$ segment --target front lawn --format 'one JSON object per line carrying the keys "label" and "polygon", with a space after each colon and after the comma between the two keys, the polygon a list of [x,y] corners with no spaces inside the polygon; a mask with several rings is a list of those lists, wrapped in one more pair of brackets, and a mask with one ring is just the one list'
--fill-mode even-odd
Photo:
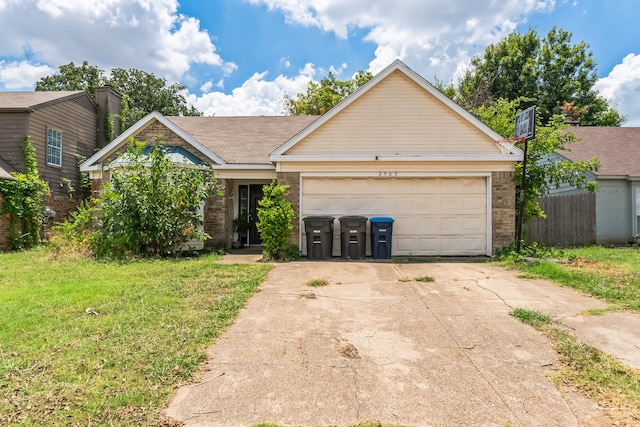
{"label": "front lawn", "polygon": [[176,387],[192,378],[205,358],[205,349],[236,316],[239,309],[256,290],[268,271],[269,265],[221,265],[215,263],[217,256],[211,255],[193,259],[140,261],[121,263],[90,260],[64,261],[51,260],[43,249],[28,252],[0,254],[0,425],[145,425],[162,423],[159,417]]}
{"label": "front lawn", "polygon": [[582,248],[561,250],[560,259],[568,262],[544,261],[514,263],[511,259],[500,263],[504,266],[516,267],[524,272],[530,277],[545,278],[592,295],[602,299],[612,304],[609,310],[615,310],[626,309],[640,312],[640,249],[631,247],[621,248],[609,248],[596,246]]}

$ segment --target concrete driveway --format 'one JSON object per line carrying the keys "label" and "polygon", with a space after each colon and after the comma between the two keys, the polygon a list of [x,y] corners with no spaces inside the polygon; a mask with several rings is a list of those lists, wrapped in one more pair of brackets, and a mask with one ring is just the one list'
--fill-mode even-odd
{"label": "concrete driveway", "polygon": [[[527,307],[565,319],[585,309],[604,307],[603,302],[543,281],[519,279],[516,274],[482,263],[406,264],[339,262],[306,262],[278,264],[223,337],[210,348],[207,369],[198,383],[180,388],[165,413],[188,426],[247,426],[266,422],[295,426],[347,425],[363,419],[410,426],[594,426],[611,425],[595,404],[568,392],[559,392],[547,375],[554,370],[555,359],[545,336],[507,314],[513,307]],[[327,279],[330,285],[313,289],[305,284],[312,279]],[[421,282],[413,279],[429,275],[435,282]]]}

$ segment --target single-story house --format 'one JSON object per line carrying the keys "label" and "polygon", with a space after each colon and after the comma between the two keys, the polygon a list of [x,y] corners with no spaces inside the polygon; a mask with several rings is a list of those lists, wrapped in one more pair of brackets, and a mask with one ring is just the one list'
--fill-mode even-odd
{"label": "single-story house", "polygon": [[[262,196],[262,186],[274,180],[289,186],[289,197],[298,216],[290,240],[306,254],[306,240],[303,217],[326,215],[336,217],[333,254],[340,255],[339,217],[347,215],[394,217],[392,255],[488,255],[513,241],[515,225],[514,163],[522,160],[522,153],[517,147],[506,151],[495,143],[502,138],[400,61],[395,61],[347,98],[322,116],[224,117],[165,117],[155,112],[145,117],[85,162],[80,169],[89,173],[96,191],[109,175],[109,163],[126,148],[129,137],[150,142],[156,138],[173,151],[182,151],[193,163],[206,162],[212,165],[224,193],[222,197],[213,195],[205,205],[205,231],[212,236],[206,245],[228,247],[235,238],[231,223],[240,214],[248,213],[250,222],[255,223],[257,202]],[[248,244],[260,244],[260,237],[253,227],[246,237]]]}
{"label": "single-story house", "polygon": [[[555,153],[555,159],[567,159],[574,162],[588,160],[596,156],[602,164],[597,172],[587,173],[588,178],[598,182],[598,189],[595,194],[587,195],[585,190],[579,190],[570,186],[563,186],[550,192],[549,196],[542,199],[549,211],[547,219],[541,222],[547,230],[551,229],[552,235],[561,236],[566,233],[565,242],[548,242],[559,244],[628,244],[634,235],[640,233],[640,127],[576,127],[567,129],[575,134],[580,141],[569,145],[570,150]],[[570,230],[575,225],[575,231]]]}

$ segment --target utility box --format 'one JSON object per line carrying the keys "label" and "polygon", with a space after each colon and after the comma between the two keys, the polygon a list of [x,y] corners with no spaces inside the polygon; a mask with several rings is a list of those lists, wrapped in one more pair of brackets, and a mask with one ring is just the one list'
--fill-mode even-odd
{"label": "utility box", "polygon": [[366,224],[368,219],[366,217],[358,216],[344,216],[339,218],[341,230],[341,259],[362,260],[366,258]]}
{"label": "utility box", "polygon": [[307,250],[307,256],[309,260],[326,260],[331,259],[333,247],[333,239],[334,217],[328,216],[311,216],[303,219],[305,227]]}
{"label": "utility box", "polygon": [[392,235],[394,219],[387,217],[375,217],[370,218],[371,226],[371,255],[372,259],[387,259],[391,258],[392,242]]}

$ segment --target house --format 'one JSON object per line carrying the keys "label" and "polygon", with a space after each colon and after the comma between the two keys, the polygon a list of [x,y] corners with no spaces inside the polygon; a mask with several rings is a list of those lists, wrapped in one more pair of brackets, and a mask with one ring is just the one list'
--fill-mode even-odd
{"label": "house", "polygon": [[[24,139],[29,136],[36,151],[38,170],[41,178],[48,182],[51,192],[45,203],[58,212],[58,218],[63,218],[76,207],[76,200],[72,200],[73,191],[77,191],[80,186],[79,180],[78,157],[88,158],[98,149],[106,145],[106,137],[104,133],[105,116],[120,113],[120,95],[110,87],[96,88],[96,98],[95,102],[85,91],[0,92],[0,178],[15,171],[24,171],[23,146]],[[6,239],[0,238],[0,249],[8,246]],[[0,223],[0,235],[6,227]]]}
{"label": "house", "polygon": [[[307,254],[303,217],[327,214],[336,218],[346,215],[387,216],[395,219],[392,244],[392,255],[488,255],[513,241],[515,224],[514,163],[522,160],[522,152],[515,147],[505,154],[496,143],[501,137],[451,100],[400,61],[396,61],[323,116],[229,117],[164,117],[156,112],[149,114],[85,162],[80,169],[89,173],[96,191],[109,176],[109,163],[125,150],[130,137],[150,143],[157,139],[174,151],[189,152],[193,162],[203,161],[212,165],[224,193],[223,197],[212,195],[205,205],[205,231],[212,236],[206,245],[228,247],[234,238],[231,223],[239,214],[248,213],[250,222],[255,225],[257,201],[262,197],[262,186],[274,180],[289,186],[289,196],[297,215],[290,242]],[[253,227],[246,237],[248,244],[260,244],[260,237]],[[334,255],[340,254],[339,232],[335,232]]]}
{"label": "house", "polygon": [[547,219],[534,224],[536,236],[531,237],[549,244],[564,245],[598,243],[596,244],[628,244],[632,237],[640,232],[640,127],[572,127],[569,129],[580,141],[570,145],[570,150],[555,153],[556,159],[567,159],[574,162],[597,157],[601,164],[598,172],[588,173],[588,178],[598,182],[598,191],[594,194],[587,194],[586,190],[579,190],[568,185],[551,191],[549,195],[542,199],[543,208],[547,214]]}

